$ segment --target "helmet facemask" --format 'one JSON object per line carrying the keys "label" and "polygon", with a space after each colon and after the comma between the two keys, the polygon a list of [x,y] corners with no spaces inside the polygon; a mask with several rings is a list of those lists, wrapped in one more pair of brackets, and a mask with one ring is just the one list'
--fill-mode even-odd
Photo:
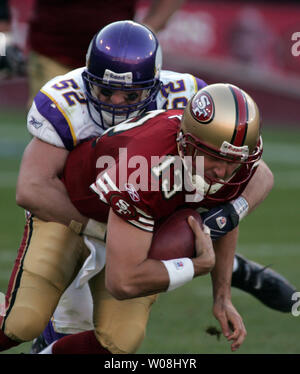
{"label": "helmet facemask", "polygon": [[[108,83],[104,80],[94,76],[86,70],[83,75],[86,94],[88,101],[88,105],[91,104],[99,115],[100,121],[93,118],[93,119],[100,127],[108,127],[104,124],[109,124],[109,126],[113,126],[129,118],[135,117],[143,112],[156,97],[161,87],[161,82],[157,79],[143,82],[139,82],[139,84],[128,84],[120,82]],[[99,95],[108,96],[112,95],[115,91],[122,91],[130,96],[130,93],[141,93],[139,101],[132,104],[118,105],[99,100]]]}
{"label": "helmet facemask", "polygon": [[[250,156],[246,156],[247,152],[247,146],[239,147],[235,147],[235,153],[232,147],[229,147],[226,141],[224,141],[224,145],[221,150],[214,148],[197,138],[191,133],[184,134],[181,130],[177,139],[178,145],[179,153],[187,170],[189,170],[192,183],[197,191],[203,194],[204,198],[217,201],[219,199],[209,196],[214,194],[225,185],[237,187],[247,181],[251,177],[251,173],[246,173],[247,176],[237,182],[233,182],[232,180],[242,165],[245,165],[247,171],[250,171],[254,164],[259,162],[262,152],[262,141],[260,137],[259,143],[255,150]],[[206,156],[204,155],[235,164],[236,166],[231,175],[224,179],[211,177],[205,173],[205,168],[203,175],[196,173],[197,167],[197,157]],[[236,194],[236,188],[230,197],[229,195],[228,199],[233,198]],[[237,152],[239,152],[239,156],[237,156]]]}

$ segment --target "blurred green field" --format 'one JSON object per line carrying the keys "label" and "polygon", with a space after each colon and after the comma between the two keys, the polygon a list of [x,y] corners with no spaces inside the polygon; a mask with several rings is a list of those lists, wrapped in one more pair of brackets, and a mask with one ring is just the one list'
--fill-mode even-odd
{"label": "blurred green field", "polygon": [[[268,128],[264,132],[264,158],[273,171],[275,178],[275,187],[264,203],[241,223],[239,246],[238,252],[253,260],[266,265],[271,264],[272,268],[286,276],[300,290],[300,238],[299,234],[300,210],[300,130],[277,130]],[[219,341],[215,336],[207,335],[205,331],[209,325],[218,326],[211,312],[212,304],[210,278],[206,276],[198,279],[175,291],[161,295],[152,310],[146,338],[138,353],[179,353],[224,354],[230,353],[230,346],[222,336]],[[13,262],[21,239],[24,222],[24,212],[15,205],[15,186],[20,159],[24,148],[30,138],[26,129],[26,116],[22,113],[0,113],[1,138],[0,143],[0,197],[1,205],[0,228],[0,291],[5,293]],[[243,317],[248,333],[245,343],[236,354],[300,354],[300,318],[268,309],[251,296],[233,288],[233,301]],[[26,343],[5,353],[27,353],[31,344]]]}

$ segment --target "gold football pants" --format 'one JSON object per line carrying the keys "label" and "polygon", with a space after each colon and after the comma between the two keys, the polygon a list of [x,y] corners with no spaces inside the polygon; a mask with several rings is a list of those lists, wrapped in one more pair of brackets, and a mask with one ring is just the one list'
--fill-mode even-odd
{"label": "gold football pants", "polygon": [[28,58],[28,70],[29,92],[29,98],[28,102],[29,108],[32,104],[33,100],[35,96],[39,91],[42,87],[46,83],[53,78],[59,75],[64,75],[74,68],[59,63],[54,59],[40,54],[36,52],[30,51]]}
{"label": "gold football pants", "polygon": [[[71,284],[89,253],[82,238],[69,228],[61,224],[53,222],[45,222],[31,216],[27,221],[22,241],[9,283],[6,299],[6,316],[0,320],[2,329],[8,337],[19,342],[30,341],[41,334],[52,316],[61,296],[67,287]],[[93,315],[96,336],[103,347],[114,353],[134,353],[139,347],[144,337],[151,306],[156,299],[156,295],[126,300],[117,300],[108,293],[105,287],[104,270],[91,279],[90,286],[94,304]]]}

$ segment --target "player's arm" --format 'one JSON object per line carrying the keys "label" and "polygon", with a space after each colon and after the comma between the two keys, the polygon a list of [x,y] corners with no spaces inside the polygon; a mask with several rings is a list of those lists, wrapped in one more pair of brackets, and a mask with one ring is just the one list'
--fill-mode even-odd
{"label": "player's arm", "polygon": [[142,22],[144,24],[150,28],[155,32],[162,30],[166,25],[171,16],[179,9],[184,2],[184,0],[152,0],[150,7]]}
{"label": "player's arm", "polygon": [[248,214],[251,212],[264,201],[273,187],[274,183],[274,177],[272,172],[267,165],[263,160],[261,160],[254,175],[250,180],[246,187],[241,196],[245,198],[248,204]]}
{"label": "player's arm", "polygon": [[[216,239],[221,237],[235,228],[244,217],[249,214],[265,200],[272,188],[274,183],[274,179],[273,174],[265,162],[261,160],[256,171],[239,197],[232,201],[213,208],[206,212],[201,214],[203,221],[211,230],[212,239]],[[223,218],[224,225],[220,225],[220,219]]]}
{"label": "player's arm", "polygon": [[[118,216],[111,209],[109,214],[106,243],[106,286],[110,293],[118,299],[125,299],[149,295],[165,291],[170,287],[170,280],[169,273],[164,263],[158,260],[148,259],[147,255],[151,245],[152,233],[134,227]],[[191,226],[196,236],[197,248],[197,257],[192,259],[193,271],[192,278],[210,272],[214,264],[214,254],[211,240],[209,234],[203,232],[198,224],[196,220],[192,220]]]}
{"label": "player's arm", "polygon": [[213,313],[219,322],[225,337],[230,341],[232,341],[231,347],[232,351],[237,350],[243,342],[246,336],[246,330],[243,321],[241,317],[231,302],[231,279],[234,255],[238,237],[238,227],[225,235],[214,242],[214,247],[216,259],[215,266],[211,273],[213,289],[213,298],[214,302],[213,309]]}
{"label": "player's arm", "polygon": [[70,200],[64,185],[59,178],[62,173],[69,152],[64,148],[60,148],[44,142],[34,137],[26,148],[22,160],[17,185],[16,198],[17,204],[30,211],[39,218],[46,221],[55,221],[68,226],[72,219],[85,225],[88,219],[80,214]]}

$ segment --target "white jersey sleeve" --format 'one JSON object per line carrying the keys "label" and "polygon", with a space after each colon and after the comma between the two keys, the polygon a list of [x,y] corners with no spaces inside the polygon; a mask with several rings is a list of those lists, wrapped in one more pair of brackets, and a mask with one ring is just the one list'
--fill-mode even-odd
{"label": "white jersey sleeve", "polygon": [[190,74],[186,73],[180,73],[166,70],[162,70],[161,73],[160,78],[162,82],[162,86],[160,91],[157,97],[156,102],[157,109],[181,109],[185,108],[189,99],[200,89],[207,85],[204,81]]}
{"label": "white jersey sleeve", "polygon": [[34,101],[28,113],[27,120],[27,128],[31,135],[40,139],[48,143],[58,147],[64,148],[65,146],[61,138],[55,129],[49,121],[43,116],[39,112],[36,107],[35,103]]}
{"label": "white jersey sleeve", "polygon": [[65,75],[56,77],[45,84],[35,97],[31,108],[28,114],[27,127],[31,134],[44,141],[60,147],[64,147],[70,151],[82,141],[95,136],[101,135],[102,129],[94,124],[87,107],[87,102],[84,94],[82,77],[81,75],[84,68],[80,68],[72,71]]}

